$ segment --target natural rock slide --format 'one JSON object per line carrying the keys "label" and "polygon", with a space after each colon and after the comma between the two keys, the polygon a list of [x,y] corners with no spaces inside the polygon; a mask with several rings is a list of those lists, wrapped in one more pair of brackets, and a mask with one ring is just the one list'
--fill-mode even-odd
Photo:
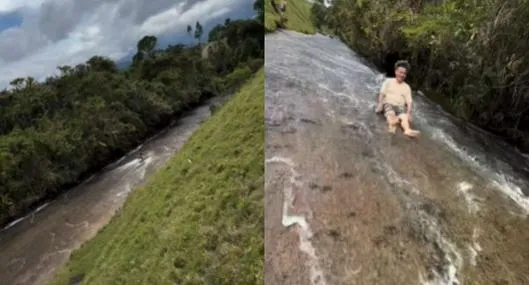
{"label": "natural rock slide", "polygon": [[420,95],[415,96],[414,126],[422,132],[420,139],[409,140],[400,133],[394,136],[387,133],[383,118],[374,114],[377,91],[384,76],[368,66],[341,42],[319,35],[310,36],[289,32],[280,32],[266,36],[266,155],[265,284],[321,284],[529,284],[529,199],[523,191],[529,191],[527,157],[493,136],[470,125],[460,122]]}

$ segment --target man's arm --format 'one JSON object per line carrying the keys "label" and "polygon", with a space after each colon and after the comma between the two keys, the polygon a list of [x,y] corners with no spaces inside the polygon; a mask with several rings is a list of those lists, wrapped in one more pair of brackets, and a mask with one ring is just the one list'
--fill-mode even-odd
{"label": "man's arm", "polygon": [[387,84],[387,79],[382,85],[380,89],[378,98],[377,102],[377,106],[376,111],[377,113],[382,112],[384,99],[385,95],[386,88]]}
{"label": "man's arm", "polygon": [[413,98],[412,100],[411,88],[410,88],[408,93],[406,97],[407,113],[408,116],[411,121],[412,112]]}
{"label": "man's arm", "polygon": [[382,111],[383,107],[383,102],[385,94],[383,93],[379,93],[377,104],[376,112],[378,113]]}

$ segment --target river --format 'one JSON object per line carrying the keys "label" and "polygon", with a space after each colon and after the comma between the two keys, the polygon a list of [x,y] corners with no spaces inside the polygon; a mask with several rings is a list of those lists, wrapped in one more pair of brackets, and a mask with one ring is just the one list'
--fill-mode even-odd
{"label": "river", "polygon": [[384,75],[372,68],[340,41],[321,35],[306,35],[283,31],[266,36],[266,151],[265,284],[397,284],[529,284],[529,191],[528,158],[495,136],[457,119],[423,96],[415,95],[414,127],[423,132],[418,140],[405,138],[402,134],[392,135],[387,132],[383,117],[375,114],[376,97]]}
{"label": "river", "polygon": [[[0,232],[0,285],[39,285],[46,284],[54,275],[60,267],[66,263],[71,253],[83,243],[95,235],[111,219],[114,214],[123,204],[128,194],[145,181],[171,157],[176,153],[199,126],[210,114],[209,106],[220,99],[216,98],[206,104],[191,111],[180,119],[172,126],[164,130],[124,157],[109,166],[80,185],[66,192],[56,200],[38,207],[34,212],[10,224]],[[139,156],[140,151],[144,153],[143,162]]]}

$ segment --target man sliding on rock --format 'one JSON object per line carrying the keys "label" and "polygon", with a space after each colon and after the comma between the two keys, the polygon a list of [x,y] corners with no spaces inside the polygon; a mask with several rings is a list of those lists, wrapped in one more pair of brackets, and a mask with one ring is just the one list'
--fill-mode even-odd
{"label": "man sliding on rock", "polygon": [[377,113],[384,112],[384,114],[388,123],[388,129],[390,133],[395,133],[398,123],[403,128],[404,134],[410,137],[415,137],[419,135],[419,131],[411,129],[410,125],[412,112],[412,96],[410,87],[404,80],[410,68],[408,61],[398,61],[395,65],[395,78],[387,78],[382,85],[378,99]]}

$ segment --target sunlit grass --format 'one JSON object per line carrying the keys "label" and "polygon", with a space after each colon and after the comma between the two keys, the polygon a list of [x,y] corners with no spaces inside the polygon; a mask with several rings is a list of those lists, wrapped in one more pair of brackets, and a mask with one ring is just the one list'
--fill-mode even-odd
{"label": "sunlit grass", "polygon": [[[285,14],[286,18],[285,24],[283,28],[303,33],[312,34],[316,32],[316,29],[312,21],[311,16],[312,12],[311,11],[312,4],[306,0],[289,0],[287,3],[287,8]],[[281,18],[279,13],[274,8],[272,1],[276,1],[277,5],[279,5],[279,0],[265,0],[265,27],[268,32],[272,32],[280,28]]]}

